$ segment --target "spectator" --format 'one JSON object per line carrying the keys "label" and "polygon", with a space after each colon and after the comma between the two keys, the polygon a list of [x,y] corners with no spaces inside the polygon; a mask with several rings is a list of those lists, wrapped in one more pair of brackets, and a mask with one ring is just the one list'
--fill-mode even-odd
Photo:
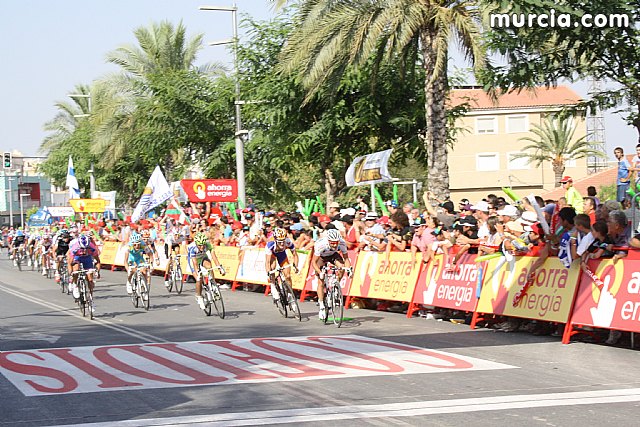
{"label": "spectator", "polygon": [[594,197],[589,196],[583,198],[584,210],[584,214],[588,215],[592,224],[596,221],[596,205],[597,205],[596,201]]}
{"label": "spectator", "polygon": [[597,196],[596,188],[594,186],[590,186],[588,187],[587,188],[587,196],[593,198],[595,202],[595,208],[596,208],[600,205],[600,201],[598,197]]}
{"label": "spectator", "polygon": [[396,212],[389,217],[393,231],[387,236],[388,241],[387,250],[387,254],[392,251],[404,251],[409,243],[412,239],[412,232],[407,215],[403,212],[396,210]]}
{"label": "spectator", "polygon": [[606,222],[607,221],[599,220],[592,224],[591,232],[594,237],[594,240],[589,248],[587,253],[583,256],[583,260],[603,258],[611,258],[614,256],[613,247],[613,243],[608,235],[608,226]]}
{"label": "spectator", "polygon": [[[440,208],[437,212],[434,208],[435,205],[431,205],[431,203],[426,203],[426,208],[429,212],[429,215],[436,217],[440,224],[442,224],[443,228],[447,229],[453,226],[453,224],[457,218],[454,209],[454,205],[452,201],[446,201],[438,205]],[[426,197],[431,200],[435,200],[432,192],[425,193]]]}
{"label": "spectator", "polygon": [[390,216],[394,214],[398,209],[398,205],[396,201],[394,200],[390,200],[385,202],[385,206],[386,206]]}
{"label": "spectator", "polygon": [[328,211],[327,213],[329,217],[334,218],[337,214],[339,217],[340,213],[340,207],[339,203],[335,202],[331,202],[327,207]]}
{"label": "spectator", "polygon": [[486,254],[491,254],[496,252],[500,250],[501,245],[504,238],[504,225],[497,216],[493,216],[488,218],[487,222],[490,234],[485,243],[480,245],[477,252],[481,255]]}
{"label": "spectator", "polygon": [[570,237],[570,250],[572,259],[582,258],[587,253],[590,246],[594,242],[595,238],[591,232],[591,221],[588,215],[584,214],[577,214],[574,219],[575,231],[574,235]]}
{"label": "spectator", "polygon": [[617,160],[618,169],[617,174],[617,186],[616,201],[621,202],[627,197],[627,190],[630,188],[631,172],[630,170],[631,166],[629,162],[624,155],[624,151],[622,147],[616,147],[614,150],[614,154]]}
{"label": "spectator", "polygon": [[489,213],[492,208],[488,202],[484,201],[480,201],[475,205],[471,207],[474,211],[474,216],[477,220],[478,224],[478,229],[477,233],[479,239],[484,239],[488,238],[489,234],[489,229],[487,223],[489,217]]}
{"label": "spectator", "polygon": [[411,224],[414,232],[411,244],[412,263],[415,267],[417,261],[416,258],[416,253],[421,252],[423,257],[422,258],[423,265],[428,262],[427,254],[428,250],[436,237],[431,234],[432,230],[428,229],[426,221],[422,218],[418,218]]}
{"label": "spectator", "polygon": [[565,176],[561,181],[562,186],[565,190],[565,197],[566,201],[569,206],[573,207],[576,213],[583,213],[584,209],[583,202],[583,198],[578,191],[573,185],[573,179],[569,176]]}
{"label": "spectator", "polygon": [[360,211],[364,211],[365,213],[369,211],[369,207],[368,206],[364,201],[363,197],[361,196],[357,196],[356,199],[357,204],[356,206],[356,210]]}
{"label": "spectator", "polygon": [[628,250],[620,249],[620,248],[629,246],[630,234],[630,229],[626,215],[620,210],[614,210],[609,213],[609,217],[607,221],[608,229],[608,236],[614,246],[613,264],[617,263],[618,260],[628,256]]}

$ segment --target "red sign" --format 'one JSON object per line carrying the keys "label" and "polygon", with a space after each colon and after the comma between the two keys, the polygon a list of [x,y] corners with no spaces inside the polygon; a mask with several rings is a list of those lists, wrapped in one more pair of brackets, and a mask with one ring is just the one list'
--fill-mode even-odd
{"label": "red sign", "polygon": [[238,198],[237,181],[229,179],[203,179],[199,180],[189,179],[181,180],[181,186],[187,195],[190,202],[235,202]]}
{"label": "red sign", "polygon": [[[312,266],[310,264],[308,274],[306,278],[305,287],[305,292],[317,292],[318,279]],[[353,279],[344,274],[342,278],[340,283],[343,295],[345,296],[349,295],[350,289]],[[351,264],[351,268],[355,270],[355,267],[358,255],[355,250],[349,250],[348,255]],[[314,253],[310,253],[309,255],[310,259]]]}

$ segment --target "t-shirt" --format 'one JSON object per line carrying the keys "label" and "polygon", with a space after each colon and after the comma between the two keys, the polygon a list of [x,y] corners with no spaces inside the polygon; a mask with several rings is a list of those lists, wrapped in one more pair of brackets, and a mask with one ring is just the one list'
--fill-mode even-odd
{"label": "t-shirt", "polygon": [[628,185],[629,181],[624,182],[623,180],[627,179],[629,172],[630,164],[627,159],[623,157],[622,159],[618,161],[617,186],[618,185]]}
{"label": "t-shirt", "polygon": [[347,249],[346,242],[341,238],[336,249],[330,248],[329,241],[325,238],[320,238],[314,245],[314,250],[315,254],[321,257],[328,257],[333,255],[338,252],[339,252],[345,255],[347,254]]}

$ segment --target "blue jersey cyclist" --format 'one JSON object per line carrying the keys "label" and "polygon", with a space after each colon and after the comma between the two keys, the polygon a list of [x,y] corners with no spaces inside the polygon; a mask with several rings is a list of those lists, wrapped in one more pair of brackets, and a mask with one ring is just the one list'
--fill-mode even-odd
{"label": "blue jersey cyclist", "polygon": [[[132,288],[131,279],[141,264],[146,263],[145,257],[154,254],[142,239],[141,233],[133,232],[130,237],[129,241],[128,260],[127,264],[128,266],[128,274],[126,286],[127,292],[128,294],[132,294],[133,290]],[[148,275],[146,268],[143,273]]]}
{"label": "blue jersey cyclist", "polygon": [[226,273],[224,268],[220,263],[213,250],[213,246],[209,241],[206,235],[199,231],[194,237],[194,241],[187,246],[187,263],[196,281],[196,300],[200,308],[204,310],[205,306],[204,300],[201,295],[202,287],[202,278],[203,274],[207,274],[204,270],[210,270],[213,262],[224,277]]}
{"label": "blue jersey cyclist", "polygon": [[[77,274],[72,274],[80,270],[80,266],[85,270],[93,270],[95,259],[98,269],[100,263],[99,252],[95,244],[88,236],[82,234],[70,242],[68,251],[66,255],[68,263],[68,271],[72,278],[72,282],[69,287],[75,299],[79,299],[80,295],[77,285]],[[86,275],[90,294],[93,295],[94,285],[93,272],[89,271]],[[92,302],[91,310],[95,312],[95,303]]]}
{"label": "blue jersey cyclist", "polygon": [[[283,267],[289,265],[287,250],[291,251],[293,259],[292,266],[297,273],[298,256],[293,243],[287,236],[287,232],[282,228],[276,228],[273,233],[273,237],[267,242],[265,250],[266,254],[266,263],[269,272],[274,271],[276,267],[276,261],[278,267]],[[274,300],[280,299],[276,287],[272,285],[271,291]],[[291,283],[290,269],[284,269],[283,272],[288,282]],[[273,283],[274,275],[269,275],[270,282]]]}

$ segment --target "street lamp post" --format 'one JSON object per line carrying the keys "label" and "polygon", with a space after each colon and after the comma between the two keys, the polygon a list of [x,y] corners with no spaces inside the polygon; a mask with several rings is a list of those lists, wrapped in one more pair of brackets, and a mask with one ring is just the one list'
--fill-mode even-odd
{"label": "street lamp post", "polygon": [[239,74],[238,57],[238,41],[237,7],[234,1],[233,7],[215,6],[200,6],[198,10],[219,11],[232,12],[233,32],[233,39],[209,43],[211,46],[233,43],[234,47],[235,92],[235,118],[236,130],[235,135],[236,163],[238,187],[238,198],[242,205],[246,205],[244,158],[244,139],[248,136],[248,132],[242,129]]}
{"label": "street lamp post", "polygon": [[[88,114],[82,114],[74,115],[75,119],[76,118],[90,117],[92,109],[91,100],[91,94],[68,94],[67,96],[71,98],[87,98],[88,103],[87,107],[88,111]],[[90,198],[94,198],[95,188],[94,165],[92,161],[90,170],[88,172],[90,176]]]}
{"label": "street lamp post", "polygon": [[24,197],[28,197],[31,195],[29,194],[19,194],[20,202],[21,221],[21,227],[24,228],[24,218],[23,199]]}
{"label": "street lamp post", "polygon": [[13,212],[12,193],[12,182],[16,179],[12,178],[8,178],[9,184],[9,207],[10,223],[10,227],[13,227],[14,223],[13,218]]}

